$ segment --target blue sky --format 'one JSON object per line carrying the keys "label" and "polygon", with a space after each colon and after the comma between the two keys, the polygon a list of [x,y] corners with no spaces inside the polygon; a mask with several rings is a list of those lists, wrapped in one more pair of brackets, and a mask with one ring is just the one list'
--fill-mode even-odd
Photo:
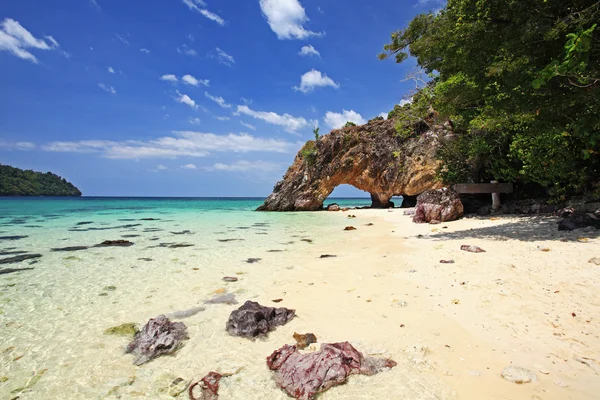
{"label": "blue sky", "polygon": [[[376,58],[392,31],[402,28],[417,14],[439,6],[436,0],[397,1],[331,0],[63,0],[59,1],[3,0],[0,11],[0,163],[27,169],[55,172],[77,185],[86,195],[143,196],[266,196],[283,174],[304,142],[312,138],[315,124],[325,133],[349,120],[361,123],[391,109],[412,89],[413,83],[401,81],[414,64],[399,65]],[[333,193],[343,197],[362,193],[345,186]]]}

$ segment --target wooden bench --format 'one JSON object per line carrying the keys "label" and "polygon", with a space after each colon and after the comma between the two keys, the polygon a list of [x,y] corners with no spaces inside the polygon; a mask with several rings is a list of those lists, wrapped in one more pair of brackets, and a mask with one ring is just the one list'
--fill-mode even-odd
{"label": "wooden bench", "polygon": [[499,183],[496,181],[492,181],[489,183],[465,184],[457,184],[453,186],[454,190],[460,194],[479,194],[492,193],[492,209],[494,213],[499,210],[501,205],[500,202],[500,193],[513,193],[514,188],[512,183]]}

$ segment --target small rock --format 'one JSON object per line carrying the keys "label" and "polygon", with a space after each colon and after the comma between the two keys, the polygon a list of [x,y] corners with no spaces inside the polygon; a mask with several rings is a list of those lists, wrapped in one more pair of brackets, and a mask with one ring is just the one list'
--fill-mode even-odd
{"label": "small rock", "polygon": [[588,262],[588,263],[592,263],[596,265],[600,265],[600,257],[593,257],[595,258],[591,258]]}
{"label": "small rock", "polygon": [[332,212],[336,211],[340,211],[340,208],[338,204],[334,203],[333,203],[329,205],[328,205],[326,209],[328,211],[332,211]]}
{"label": "small rock", "polygon": [[300,349],[304,349],[313,343],[317,343],[317,339],[315,335],[311,333],[303,334],[294,333],[293,336],[297,343],[297,347]]}
{"label": "small rock", "polygon": [[348,226],[344,228],[344,231],[351,231],[356,230],[356,228],[352,226]]}
{"label": "small rock", "polygon": [[262,260],[260,259],[262,258],[249,258],[244,262],[251,264],[256,263]]}
{"label": "small rock", "polygon": [[283,299],[279,298],[277,299],[273,299],[272,302],[277,303],[279,303],[283,301]]}
{"label": "small rock", "polygon": [[333,258],[337,257],[337,255],[325,254],[324,254],[319,257],[321,258]]}
{"label": "small rock", "polygon": [[451,303],[455,305],[459,305],[460,304],[460,300],[458,299],[453,299],[452,298]]}
{"label": "small rock", "polygon": [[453,264],[456,262],[453,260],[440,260],[439,263],[446,264]]}
{"label": "small rock", "polygon": [[222,278],[223,281],[228,282],[237,282],[238,280],[238,278],[236,277],[226,277]]}
{"label": "small rock", "polygon": [[121,240],[107,240],[93,247],[128,247],[133,245],[134,243],[127,240],[123,240],[119,239]]}
{"label": "small rock", "polygon": [[366,226],[372,226],[375,224],[371,223],[367,223],[367,224],[364,225]]}
{"label": "small rock", "polygon": [[504,379],[510,382],[521,384],[537,381],[537,377],[535,373],[529,370],[520,367],[512,366],[508,366],[502,370],[501,375]]}
{"label": "small rock", "polygon": [[356,215],[348,215],[347,218],[352,219],[356,218]]}
{"label": "small rock", "polygon": [[232,311],[226,324],[226,329],[229,334],[233,336],[240,336],[250,338],[255,338],[259,336],[265,336],[278,326],[284,325],[290,321],[295,317],[295,310],[284,308],[274,308],[261,306],[258,302],[246,301],[239,309]]}
{"label": "small rock", "polygon": [[407,302],[405,301],[395,300],[392,305],[395,307],[399,307],[403,308],[408,306]]}
{"label": "small rock", "polygon": [[485,250],[477,246],[469,245],[462,245],[460,248],[461,250],[474,253],[479,253],[486,252]]}
{"label": "small rock", "polygon": [[161,355],[173,353],[179,349],[188,338],[186,325],[179,322],[171,322],[164,314],[150,320],[140,331],[136,333],[134,339],[127,347],[126,353],[132,353],[135,357],[134,364],[139,366]]}

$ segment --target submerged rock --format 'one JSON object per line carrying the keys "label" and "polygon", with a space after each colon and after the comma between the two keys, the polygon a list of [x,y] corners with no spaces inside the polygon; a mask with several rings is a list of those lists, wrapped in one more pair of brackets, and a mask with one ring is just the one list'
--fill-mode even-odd
{"label": "submerged rock", "polygon": [[130,353],[135,356],[134,365],[141,365],[161,355],[173,353],[183,346],[183,342],[188,339],[187,328],[184,323],[176,322],[171,322],[164,314],[150,320],[140,331],[136,333],[133,341],[127,346],[126,353]]}
{"label": "submerged rock", "polygon": [[0,269],[0,275],[2,275],[16,272],[28,270],[32,270],[35,268],[27,267],[25,268],[8,268]]}
{"label": "submerged rock", "polygon": [[86,250],[90,247],[86,246],[68,246],[70,247],[56,248],[52,248],[51,251],[54,252],[66,252],[77,251]]}
{"label": "submerged rock", "polygon": [[119,239],[120,240],[106,240],[99,244],[94,246],[95,247],[128,247],[133,245],[134,243],[127,240],[123,240]]}
{"label": "submerged rock", "polygon": [[278,326],[284,325],[290,321],[295,317],[295,310],[284,308],[265,307],[256,302],[251,301],[247,301],[238,309],[233,311],[230,315],[226,325],[226,329],[230,335],[251,338],[261,336],[265,336]]}
{"label": "submerged rock", "polygon": [[134,337],[139,330],[138,324],[134,323],[125,323],[120,325],[109,328],[104,331],[104,334],[109,335],[126,336],[130,337]]}
{"label": "submerged rock", "polygon": [[199,313],[206,310],[206,308],[201,306],[197,306],[186,310],[178,311],[172,313],[166,314],[166,317],[170,319],[182,319],[190,317]]}
{"label": "submerged rock", "polygon": [[23,255],[19,255],[12,257],[4,258],[0,259],[0,264],[7,264],[18,263],[26,260],[33,259],[41,258],[43,256],[40,254],[21,254]]}
{"label": "submerged rock", "polygon": [[0,240],[7,240],[11,241],[23,239],[29,237],[25,235],[15,235],[13,236],[0,236]]}
{"label": "submerged rock", "polygon": [[[219,381],[224,376],[216,372],[211,371],[199,381],[192,384],[189,388],[189,398],[192,400],[218,400]],[[193,391],[196,386],[200,386],[201,390],[201,397],[195,397]]]}
{"label": "submerged rock", "polygon": [[222,304],[233,305],[238,304],[238,302],[234,294],[232,293],[227,293],[229,294],[217,295],[212,298],[212,299],[204,301],[204,304]]}
{"label": "submerged rock", "polygon": [[458,193],[450,188],[445,188],[434,190],[428,190],[417,197],[417,204],[415,208],[415,214],[413,218],[413,222],[418,223],[429,223],[433,221],[443,222],[457,220],[463,215],[464,209]]}
{"label": "submerged rock", "polygon": [[269,369],[275,372],[274,378],[277,385],[290,396],[302,400],[309,400],[332,387],[345,383],[349,376],[355,374],[372,375],[398,365],[392,359],[365,357],[346,341],[342,343],[322,344],[320,351],[307,354],[300,354],[296,346],[285,345],[266,358]]}
{"label": "submerged rock", "polygon": [[251,264],[256,263],[262,260],[261,258],[249,258],[244,262]]}

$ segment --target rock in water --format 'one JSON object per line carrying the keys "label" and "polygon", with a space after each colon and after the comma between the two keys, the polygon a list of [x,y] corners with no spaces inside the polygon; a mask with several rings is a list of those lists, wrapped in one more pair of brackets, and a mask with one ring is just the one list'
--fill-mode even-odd
{"label": "rock in water", "polygon": [[17,263],[28,260],[32,259],[36,259],[42,257],[42,255],[40,254],[22,254],[24,255],[20,255],[12,257],[4,258],[0,259],[0,264],[8,264]]}
{"label": "rock in water", "polygon": [[233,305],[238,304],[238,302],[235,296],[236,295],[232,293],[228,293],[226,294],[220,295],[216,295],[211,299],[204,301],[204,304],[222,304]]}
{"label": "rock in water", "polygon": [[290,396],[302,400],[308,400],[334,386],[345,383],[349,375],[357,374],[373,375],[386,369],[391,368],[397,365],[393,360],[368,357],[365,357],[346,341],[342,343],[322,344],[320,351],[307,354],[300,354],[296,346],[285,345],[267,358],[267,366],[276,373],[274,377],[277,385]]}
{"label": "rock in water", "polygon": [[429,223],[433,221],[443,222],[457,220],[463,215],[464,209],[458,193],[450,188],[445,188],[434,190],[430,190],[426,191],[417,197],[417,204],[415,208],[415,214],[413,218],[413,222],[418,223]]}
{"label": "rock in water", "polygon": [[183,345],[183,341],[188,339],[187,332],[187,328],[184,323],[176,322],[171,322],[164,314],[149,320],[142,330],[136,333],[134,339],[127,347],[126,353],[131,353],[135,356],[134,365],[141,365],[163,354],[170,354],[176,351]]}
{"label": "rock in water", "polygon": [[501,375],[505,380],[519,384],[522,384],[532,382],[537,382],[537,377],[535,373],[529,370],[520,367],[512,366],[508,366],[502,370]]}
{"label": "rock in water", "polygon": [[258,209],[262,211],[315,211],[323,208],[323,203],[337,186],[346,183],[371,194],[372,207],[387,208],[394,206],[390,199],[395,195],[417,195],[427,190],[443,186],[436,178],[436,171],[440,165],[436,155],[441,140],[452,138],[449,127],[435,126],[430,130],[424,124],[416,125],[414,134],[406,138],[399,138],[395,128],[396,120],[391,118],[383,121],[372,121],[365,125],[337,129],[315,141],[308,141],[299,152],[282,180],[275,185],[272,193]]}
{"label": "rock in water", "polygon": [[93,247],[128,247],[133,245],[135,243],[125,240],[107,240]]}
{"label": "rock in water", "polygon": [[226,329],[231,335],[252,338],[266,335],[278,326],[284,325],[295,317],[295,310],[284,308],[277,308],[261,306],[258,302],[247,301],[238,309],[233,311],[230,315],[226,325]]}

